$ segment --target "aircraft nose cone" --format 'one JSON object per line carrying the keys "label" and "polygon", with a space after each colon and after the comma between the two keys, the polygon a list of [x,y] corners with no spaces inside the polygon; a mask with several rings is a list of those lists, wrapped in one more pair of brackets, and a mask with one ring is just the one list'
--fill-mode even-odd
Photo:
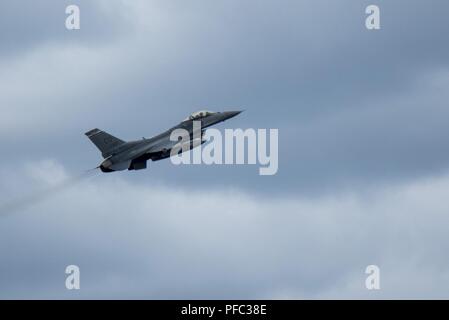
{"label": "aircraft nose cone", "polygon": [[238,115],[242,112],[244,111],[228,111],[226,112],[225,112],[227,119],[229,119]]}

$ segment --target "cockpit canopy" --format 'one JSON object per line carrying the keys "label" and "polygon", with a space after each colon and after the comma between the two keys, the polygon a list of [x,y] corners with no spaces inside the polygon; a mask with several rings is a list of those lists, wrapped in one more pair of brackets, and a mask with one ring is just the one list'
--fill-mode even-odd
{"label": "cockpit canopy", "polygon": [[202,110],[193,113],[187,118],[182,121],[185,121],[199,119],[203,118],[212,114],[213,114],[217,112],[214,112],[206,110]]}

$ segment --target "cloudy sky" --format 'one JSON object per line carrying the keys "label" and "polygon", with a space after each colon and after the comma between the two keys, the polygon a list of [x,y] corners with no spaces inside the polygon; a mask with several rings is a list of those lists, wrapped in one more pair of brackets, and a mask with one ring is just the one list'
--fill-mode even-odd
{"label": "cloudy sky", "polygon": [[[137,298],[141,299],[200,298],[312,298],[449,298],[449,203],[449,89],[448,1],[444,0],[343,0],[153,1],[9,0],[0,2],[0,298]],[[279,128],[279,172],[273,176],[258,176],[258,165],[216,166],[195,165],[175,166],[168,160],[150,163],[148,170],[78,177],[101,162],[101,155],[82,133],[97,127],[126,140],[151,136],[179,122],[192,112],[204,108],[215,110],[246,109],[244,113],[217,128]],[[365,8],[372,3],[381,7],[381,30],[370,31],[365,28]],[[65,7],[77,3],[81,12],[81,30],[68,31],[65,27]],[[65,266],[77,264],[81,271],[81,290],[65,289]],[[381,289],[374,291],[365,289],[365,267],[373,264],[379,266]]]}

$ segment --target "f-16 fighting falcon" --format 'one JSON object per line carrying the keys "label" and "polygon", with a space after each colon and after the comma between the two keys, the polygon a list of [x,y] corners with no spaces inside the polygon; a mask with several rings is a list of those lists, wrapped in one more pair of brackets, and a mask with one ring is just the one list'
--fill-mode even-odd
{"label": "f-16 fighting falcon", "polygon": [[[160,134],[150,138],[143,138],[140,140],[126,142],[107,133],[96,128],[85,133],[101,152],[104,160],[99,167],[102,172],[109,172],[125,170],[138,170],[147,168],[147,160],[151,159],[153,161],[169,158],[172,150],[179,142],[170,140],[171,133],[177,129],[183,129],[189,132],[188,148],[181,148],[180,152],[191,149],[207,141],[203,139],[204,129],[211,126],[236,116],[242,112],[240,111],[212,112],[204,110],[193,113],[187,118],[177,125]],[[194,129],[194,122],[200,123],[201,133],[200,138],[195,138]]]}

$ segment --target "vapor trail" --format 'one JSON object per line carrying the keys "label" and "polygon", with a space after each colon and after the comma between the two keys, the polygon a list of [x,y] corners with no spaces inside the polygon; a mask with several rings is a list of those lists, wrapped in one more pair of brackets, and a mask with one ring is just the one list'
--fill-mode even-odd
{"label": "vapor trail", "polygon": [[77,176],[67,178],[57,184],[52,186],[21,197],[5,203],[0,205],[0,217],[5,217],[38,203],[47,199],[74,186],[84,180],[94,176],[98,175],[99,171],[95,168],[87,171]]}

